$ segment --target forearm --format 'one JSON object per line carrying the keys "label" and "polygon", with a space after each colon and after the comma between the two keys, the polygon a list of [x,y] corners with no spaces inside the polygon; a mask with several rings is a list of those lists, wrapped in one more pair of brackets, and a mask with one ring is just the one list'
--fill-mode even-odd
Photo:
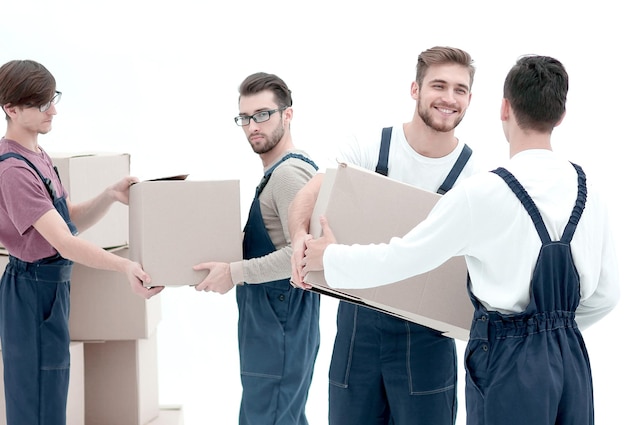
{"label": "forearm", "polygon": [[116,200],[114,196],[109,190],[105,190],[99,195],[87,201],[72,205],[70,208],[70,216],[72,221],[81,232],[89,228],[98,222],[107,212]]}
{"label": "forearm", "polygon": [[242,261],[243,271],[243,278],[246,283],[252,284],[256,284],[286,279],[291,276],[291,262],[292,249],[289,245],[265,256]]}
{"label": "forearm", "polygon": [[122,257],[110,253],[90,242],[84,240],[72,235],[62,217],[53,209],[44,214],[34,225],[35,229],[57,250],[62,257],[71,260],[89,267],[120,272],[124,272],[130,261]]}

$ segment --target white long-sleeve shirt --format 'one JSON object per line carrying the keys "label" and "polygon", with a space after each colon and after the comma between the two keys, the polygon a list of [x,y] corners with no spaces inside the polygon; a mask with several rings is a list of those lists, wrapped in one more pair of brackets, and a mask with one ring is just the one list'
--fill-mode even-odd
{"label": "white long-sleeve shirt", "polygon": [[[394,238],[387,244],[356,245],[350,246],[335,244],[329,246],[324,255],[324,270],[326,281],[333,288],[366,288],[396,282],[434,269],[453,256],[465,256],[472,283],[471,290],[487,309],[508,313],[520,313],[529,303],[529,285],[541,245],[540,239],[529,215],[513,192],[499,176],[485,171],[460,182],[439,201],[426,219],[402,238]],[[619,297],[618,264],[610,230],[607,209],[589,182],[587,202],[571,243],[573,258],[580,277],[581,302],[576,314],[579,327],[585,328],[603,317],[614,308]],[[519,180],[536,204],[553,240],[560,239],[572,211],[577,195],[577,173],[570,163],[547,150],[527,150],[516,155],[504,166]]]}

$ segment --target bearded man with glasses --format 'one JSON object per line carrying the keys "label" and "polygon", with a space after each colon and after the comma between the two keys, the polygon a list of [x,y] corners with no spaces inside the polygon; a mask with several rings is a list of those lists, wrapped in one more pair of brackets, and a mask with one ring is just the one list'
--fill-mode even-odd
{"label": "bearded man with glasses", "polygon": [[238,323],[241,379],[243,391],[240,410],[239,424],[307,425],[305,408],[320,340],[319,329],[319,295],[293,287],[290,283],[292,251],[287,219],[289,205],[296,194],[316,173],[317,167],[305,152],[295,148],[290,131],[290,123],[293,116],[291,91],[282,79],[273,74],[257,73],[249,76],[240,84],[239,113],[234,120],[242,129],[252,149],[261,159],[265,173],[257,188],[244,231],[243,247],[244,261],[230,263],[206,262],[196,266],[195,270],[208,269],[209,275],[195,287],[199,291],[211,291],[223,294],[235,287],[239,313]]}
{"label": "bearded man with glasses", "polygon": [[151,280],[139,264],[106,251],[90,242],[75,236],[97,222],[116,200],[128,204],[128,188],[137,178],[128,177],[109,187],[93,199],[77,204],[71,203],[49,156],[38,143],[38,135],[49,133],[61,94],[51,73],[39,63],[28,60],[13,60],[0,67],[0,105],[7,119],[7,130],[0,142],[0,242],[11,255],[0,284],[0,340],[4,365],[4,381],[7,425],[65,425],[70,363],[69,308],[70,277],[73,263],[77,262],[89,267],[125,273],[134,292],[147,299],[160,292],[164,287],[148,289],[142,284]]}

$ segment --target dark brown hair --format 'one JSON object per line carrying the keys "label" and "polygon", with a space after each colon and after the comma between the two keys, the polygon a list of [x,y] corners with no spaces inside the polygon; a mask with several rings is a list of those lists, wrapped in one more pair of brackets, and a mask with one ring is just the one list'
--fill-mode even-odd
{"label": "dark brown hair", "polygon": [[282,79],[275,75],[262,72],[258,72],[247,77],[239,86],[239,92],[240,96],[247,96],[256,94],[266,90],[273,91],[275,100],[279,108],[288,107],[292,106],[293,100],[292,102],[291,91]]}
{"label": "dark brown hair", "polygon": [[503,97],[509,101],[518,124],[523,129],[529,129],[545,133],[551,132],[565,114],[568,89],[568,75],[562,63],[556,59],[546,56],[528,55],[520,58],[509,72],[505,80],[503,92]]}
{"label": "dark brown hair", "polygon": [[56,82],[53,76],[44,66],[37,62],[30,60],[13,60],[4,64],[0,69],[0,105],[24,106],[39,106],[48,102],[55,94],[56,86]]}

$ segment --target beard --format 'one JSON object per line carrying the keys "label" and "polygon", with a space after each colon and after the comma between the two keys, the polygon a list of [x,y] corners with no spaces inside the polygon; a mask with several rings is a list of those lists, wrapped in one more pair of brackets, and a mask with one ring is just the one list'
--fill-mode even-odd
{"label": "beard", "polygon": [[[266,138],[265,143],[258,145],[253,144],[250,140],[251,134],[248,139],[253,150],[257,154],[264,154],[271,151],[280,141],[283,137],[285,132],[284,125],[283,127],[282,123],[274,129]],[[258,137],[258,133],[254,135]]]}
{"label": "beard", "polygon": [[440,122],[442,123],[435,122],[433,115],[429,108],[422,106],[421,97],[418,100],[418,113],[420,117],[426,125],[436,131],[441,132],[449,132],[455,129],[459,124],[462,120],[464,116],[464,112],[451,124],[446,124],[446,122]]}

